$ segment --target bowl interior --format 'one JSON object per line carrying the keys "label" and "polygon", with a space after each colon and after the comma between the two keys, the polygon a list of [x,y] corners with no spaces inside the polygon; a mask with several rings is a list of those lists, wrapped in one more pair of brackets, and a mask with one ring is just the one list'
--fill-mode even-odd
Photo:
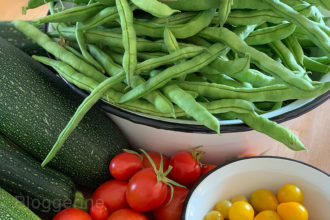
{"label": "bowl interior", "polygon": [[327,174],[313,167],[293,160],[275,157],[257,157],[253,158],[242,159],[228,164],[222,167],[217,169],[205,177],[191,192],[187,199],[183,216],[185,220],[202,220],[207,212],[211,210],[217,201],[230,198],[236,195],[241,194],[249,197],[253,191],[263,188],[268,189],[276,193],[281,186],[287,184],[294,184],[300,187],[304,193],[305,199],[303,204],[309,212],[310,220],[324,220],[329,219],[330,213],[330,176]]}

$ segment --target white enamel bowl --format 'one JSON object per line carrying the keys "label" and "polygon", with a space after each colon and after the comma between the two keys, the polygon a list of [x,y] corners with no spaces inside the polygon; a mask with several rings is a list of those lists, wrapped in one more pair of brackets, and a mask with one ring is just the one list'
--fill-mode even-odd
{"label": "white enamel bowl", "polygon": [[330,220],[330,178],[329,174],[309,165],[294,160],[277,157],[253,157],[238,160],[217,168],[211,172],[197,183],[190,192],[185,202],[182,214],[182,220],[202,220],[208,211],[210,211],[217,201],[225,199],[229,199],[233,196],[240,194],[249,197],[253,191],[261,188],[268,189],[276,193],[281,186],[287,184],[294,184],[301,188],[304,194],[304,200],[303,204],[309,213],[309,220]]}

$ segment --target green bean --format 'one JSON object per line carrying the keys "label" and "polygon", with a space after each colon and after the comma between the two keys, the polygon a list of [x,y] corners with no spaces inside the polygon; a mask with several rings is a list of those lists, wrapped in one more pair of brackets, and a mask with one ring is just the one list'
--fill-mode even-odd
{"label": "green bean", "polygon": [[85,59],[89,63],[99,70],[99,71],[104,72],[103,67],[89,54],[87,50],[85,41],[84,36],[82,30],[80,30],[81,25],[83,25],[79,22],[77,22],[76,25],[76,37],[80,50],[82,54]]}
{"label": "green bean", "polygon": [[293,36],[287,37],[284,41],[286,45],[292,53],[294,56],[297,62],[300,66],[303,66],[304,53],[303,49],[300,44],[298,40]]}
{"label": "green bean", "polygon": [[210,47],[212,44],[206,40],[202,38],[197,36],[192,36],[194,37],[187,38],[184,40],[188,43],[193,44],[199,46],[206,47]]}
{"label": "green bean", "polygon": [[330,1],[328,0],[305,0],[308,2],[314,5],[323,7],[324,8],[328,10],[330,10]]}
{"label": "green bean", "polygon": [[[259,0],[234,0],[234,3],[232,7],[234,9],[268,9],[268,5],[263,2]],[[291,6],[295,6],[296,5],[301,4],[301,0],[281,0],[286,4],[287,4]]]}
{"label": "green bean", "polygon": [[94,45],[88,45],[89,50],[91,54],[103,67],[110,76],[112,76],[120,73],[123,71],[122,67],[115,63],[108,54],[104,52],[96,46]]}
{"label": "green bean", "polygon": [[160,0],[164,3],[171,7],[171,8],[186,11],[198,11],[205,10],[209,9],[214,8],[214,9],[219,7],[219,0],[202,0],[204,1],[198,0],[182,0],[176,1]]}
{"label": "green bean", "polygon": [[308,70],[312,71],[326,74],[330,72],[330,65],[326,65],[318,62],[306,56],[304,56],[304,58],[303,63],[307,70]]}
{"label": "green bean", "polygon": [[233,115],[240,119],[249,126],[255,130],[265,134],[282,143],[288,147],[289,148],[296,151],[303,150],[307,150],[304,146],[296,136],[296,135],[286,128],[257,114],[253,112],[245,114],[241,114],[233,113]]}
{"label": "green bean", "polygon": [[139,56],[137,57],[143,60],[147,60],[150,59],[157,58],[167,55],[168,55],[168,53],[160,52],[139,52],[137,56]]}
{"label": "green bean", "polygon": [[[104,46],[124,48],[123,43],[123,39],[122,34],[114,33],[108,30],[98,30],[92,29],[94,30],[89,30],[84,33],[85,34],[86,42],[92,44],[98,44]],[[166,51],[166,49],[164,43],[160,41],[159,42],[155,42],[151,41],[141,38],[137,38],[137,50],[140,51]],[[59,37],[60,35],[70,40],[75,40],[75,33],[74,28],[63,28],[59,27],[60,33],[56,31],[50,32],[48,34],[49,36],[54,37]]]}
{"label": "green bean", "polygon": [[87,6],[79,6],[62,11],[45,17],[38,18],[34,20],[33,19],[33,23],[39,24],[46,23],[64,23],[73,22],[84,21],[88,19],[101,10],[105,8],[105,6],[99,3],[95,3]]}
{"label": "green bean", "polygon": [[278,84],[282,83],[280,81],[280,80],[274,78],[266,75],[262,73],[257,70],[253,69],[249,69],[249,70],[241,72],[237,72],[239,73],[228,75],[231,77],[235,79],[240,81],[249,83],[254,87],[263,87]]}
{"label": "green bean", "polygon": [[233,0],[224,0],[220,1],[218,13],[218,24],[221,26],[223,26],[226,22],[229,15],[231,11],[231,8],[233,4]]}
{"label": "green bean", "polygon": [[325,56],[321,56],[323,57],[308,57],[311,59],[318,62],[326,65],[330,65],[330,60]]}
{"label": "green bean", "polygon": [[115,6],[116,4],[115,0],[96,0],[99,2],[108,6]]}
{"label": "green bean", "polygon": [[289,23],[285,23],[274,26],[268,27],[267,27],[256,30],[249,35],[245,40],[245,42],[249,45],[261,45],[271,43],[275,41],[284,39],[292,35],[296,28],[297,27],[293,24]]}
{"label": "green bean", "polygon": [[[263,10],[232,10],[228,17],[227,21],[225,21],[229,24],[234,25],[251,25],[255,24],[259,25],[263,24],[267,22],[275,24],[279,24],[286,20],[284,18],[271,10],[269,9],[265,9]],[[306,4],[300,4],[293,7],[293,8],[300,13],[308,17],[311,16],[312,12],[312,8],[310,5]],[[217,20],[217,16],[216,15],[212,22],[214,24],[216,24]]]}
{"label": "green bean", "polygon": [[281,15],[304,30],[304,31],[309,37],[327,56],[330,60],[330,37],[322,30],[318,24],[310,20],[297,12],[289,6],[283,3],[278,0],[263,0],[273,11]]}
{"label": "green bean", "polygon": [[[215,9],[209,9],[211,10],[202,11],[187,23],[185,24],[170,25],[168,26],[176,38],[181,39],[187,38],[195,35],[210,24],[215,14]],[[154,23],[146,22],[135,20],[134,25],[137,35],[143,35],[155,38],[159,38],[163,36],[165,25],[155,24]]]}
{"label": "green bean", "polygon": [[166,18],[157,18],[152,20],[152,23],[161,24],[166,25],[164,24],[174,25],[186,23],[190,20],[197,15],[197,12],[180,12],[182,13],[178,13]]}
{"label": "green bean", "polygon": [[220,100],[213,101],[206,103],[199,103],[203,106],[211,113],[213,114],[217,114],[229,112],[244,113],[248,113],[253,112],[255,111],[255,107],[252,103],[245,100],[237,99],[222,99]]}
{"label": "green bean", "polygon": [[164,32],[164,42],[166,46],[167,50],[168,48],[169,53],[172,53],[178,50],[179,48],[178,42],[177,41],[175,37],[171,31],[168,26],[166,26]]}
{"label": "green bean", "polygon": [[299,90],[304,91],[312,91],[314,88],[310,82],[295,75],[293,72],[286,68],[281,64],[272,59],[265,54],[249,46],[234,33],[229,30],[225,28],[206,28],[201,32],[201,36],[203,37],[216,39],[222,42],[224,42],[236,52],[244,55],[249,54],[251,57],[251,61],[258,66],[258,67],[266,72],[270,73],[276,77],[280,79],[285,83]]}
{"label": "green bean", "polygon": [[82,30],[86,30],[95,28],[96,27],[101,26],[104,24],[109,23],[113,21],[118,18],[119,18],[118,12],[116,7],[107,7],[97,13],[96,15],[84,22],[82,27],[81,28]]}
{"label": "green bean", "polygon": [[199,75],[195,73],[191,74],[189,74],[185,79],[186,81],[197,82],[207,82],[207,81],[206,77],[205,77],[201,75]]}
{"label": "green bean", "polygon": [[137,60],[137,44],[136,35],[133,24],[133,14],[130,8],[127,0],[116,0],[116,4],[121,23],[122,31],[123,29],[122,37],[123,35],[123,40],[122,40],[125,51],[123,59],[123,69],[125,70],[126,74],[126,79],[129,86],[131,85],[131,80],[134,74],[135,68],[136,70]]}
{"label": "green bean", "polygon": [[310,92],[301,92],[298,90],[293,89],[283,84],[279,84],[265,87],[253,88],[236,88],[224,85],[217,84],[213,83],[197,82],[176,82],[182,89],[198,92],[200,95],[214,99],[221,99],[225,98],[236,99],[243,99],[248,101],[257,102],[266,101],[279,102],[287,100],[298,99],[307,99],[315,97],[323,94],[330,90],[330,82],[316,84],[314,90]]}
{"label": "green bean", "polygon": [[[222,58],[218,57],[211,63],[210,63],[209,67],[216,69],[218,73],[220,73],[228,75],[232,75],[240,72],[244,72],[248,70],[250,67],[250,57],[248,56],[249,57],[240,58],[233,60],[225,60]],[[206,69],[205,67],[201,70],[204,72],[208,73],[207,72],[202,70],[207,70]]]}
{"label": "green bean", "polygon": [[213,45],[207,50],[201,54],[187,61],[168,68],[163,71],[155,76],[151,78],[145,83],[140,85],[132,90],[128,92],[120,99],[120,103],[124,103],[130,100],[136,99],[148,93],[149,92],[154,90],[163,86],[173,78],[181,76],[187,74],[195,72],[212,62],[214,58],[220,55],[226,51],[227,47],[222,44],[217,43]]}
{"label": "green bean", "polygon": [[188,115],[192,117],[203,125],[220,134],[220,124],[217,118],[213,116],[210,112],[206,111],[208,110],[200,104],[196,102],[194,98],[189,94],[176,85],[172,84],[166,86],[162,89],[165,94],[170,100],[176,104],[185,111]]}
{"label": "green bean", "polygon": [[110,50],[105,50],[108,55],[113,59],[115,63],[121,65],[122,67],[123,59],[123,54],[121,54],[114,52]]}
{"label": "green bean", "polygon": [[65,50],[66,49],[70,52],[72,53],[79,58],[87,62],[89,62],[82,56],[83,55],[74,48],[69,46],[65,46]]}
{"label": "green bean", "polygon": [[151,14],[156,17],[162,18],[163,17],[168,17],[177,12],[181,12],[179,10],[175,10],[171,8],[165,4],[156,0],[147,0],[149,1],[141,0],[131,0],[133,4],[134,4],[139,8]]}
{"label": "green bean", "polygon": [[281,59],[283,63],[284,63],[286,67],[293,71],[297,71],[298,74],[303,76],[306,72],[305,71],[297,62],[293,54],[286,46],[282,41],[278,40],[279,41],[275,41],[269,44],[270,46],[276,53]]}
{"label": "green bean", "polygon": [[163,65],[171,64],[183,59],[187,59],[198,55],[204,51],[206,49],[199,47],[185,47],[187,48],[180,49],[168,55],[156,58],[154,58],[150,59],[138,64],[136,70],[135,69],[135,74],[139,74],[143,72],[147,72],[153,69],[155,69]]}
{"label": "green bean", "polygon": [[237,88],[243,88],[245,87],[250,88],[252,87],[251,84],[244,82],[240,82],[235,80],[228,76],[224,74],[216,74],[218,75],[212,74],[203,74],[209,81],[213,83],[225,85]]}
{"label": "green bean", "polygon": [[94,79],[99,82],[100,82],[106,79],[106,77],[92,66],[88,64],[84,61],[62,47],[57,43],[51,40],[47,35],[43,33],[35,27],[27,22],[18,20],[13,22],[16,28],[34,41],[40,46],[53,55],[57,58],[67,63],[79,71]]}

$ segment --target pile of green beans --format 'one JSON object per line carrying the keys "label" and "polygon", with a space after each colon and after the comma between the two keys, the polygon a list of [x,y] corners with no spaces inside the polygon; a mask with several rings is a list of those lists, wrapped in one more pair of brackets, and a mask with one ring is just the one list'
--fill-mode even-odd
{"label": "pile of green beans", "polygon": [[[282,143],[292,150],[304,150],[305,146],[291,131],[260,115],[280,108],[284,105],[298,99],[311,99],[330,91],[330,82],[319,82],[320,75],[330,74],[330,29],[326,24],[328,18],[323,16],[319,9],[330,10],[330,0],[179,0],[175,1],[155,0],[66,0],[75,3],[74,7],[65,9],[61,1],[58,7],[54,7],[55,0],[30,0],[24,10],[37,7],[48,2],[51,7],[51,15],[34,20],[35,24],[50,23],[53,28],[46,34],[41,32],[31,24],[21,21],[14,21],[16,27],[55,57],[56,59],[34,56],[36,60],[51,67],[70,83],[90,93],[60,135],[52,150],[42,164],[47,165],[89,109],[100,99],[123,109],[168,118],[193,119],[217,133],[221,134],[220,121],[230,119],[240,119],[252,128],[269,136]],[[314,55],[315,47],[320,53]]]}

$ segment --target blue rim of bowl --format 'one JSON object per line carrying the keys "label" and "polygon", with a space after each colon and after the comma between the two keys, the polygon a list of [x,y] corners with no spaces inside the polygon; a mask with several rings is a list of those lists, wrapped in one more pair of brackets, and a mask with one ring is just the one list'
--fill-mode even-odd
{"label": "blue rim of bowl", "polygon": [[[159,129],[190,133],[216,134],[216,132],[202,125],[194,124],[185,124],[154,119],[143,116],[124,109],[119,108],[104,101],[100,100],[96,105],[106,113],[109,113],[132,122],[138,124],[144,125],[155,128]],[[277,123],[282,123],[296,118],[311,111],[330,99],[330,90],[328,92],[314,99],[310,102],[305,105],[298,108],[270,118],[269,119]],[[232,133],[249,131],[254,130],[245,124],[243,122],[242,124],[228,125],[221,125],[221,133]],[[65,83],[75,92],[81,96],[85,98],[90,94],[70,83],[61,76],[60,76]],[[44,26],[44,32],[47,33],[48,27],[48,22]],[[53,57],[50,53],[48,57]]]}
{"label": "blue rim of bowl", "polygon": [[236,160],[229,161],[223,164],[218,166],[212,170],[210,171],[197,181],[197,183],[190,189],[188,194],[186,198],[182,209],[181,216],[181,220],[187,220],[186,217],[186,210],[190,199],[192,195],[195,190],[203,180],[213,173],[226,166],[233,163],[244,160],[263,158],[269,158],[282,160],[286,160],[296,162],[312,168],[317,171],[325,175],[329,178],[330,178],[330,174],[322,170],[321,169],[307,163],[290,158],[283,157],[277,156],[252,156],[254,157],[249,157],[234,159]]}

